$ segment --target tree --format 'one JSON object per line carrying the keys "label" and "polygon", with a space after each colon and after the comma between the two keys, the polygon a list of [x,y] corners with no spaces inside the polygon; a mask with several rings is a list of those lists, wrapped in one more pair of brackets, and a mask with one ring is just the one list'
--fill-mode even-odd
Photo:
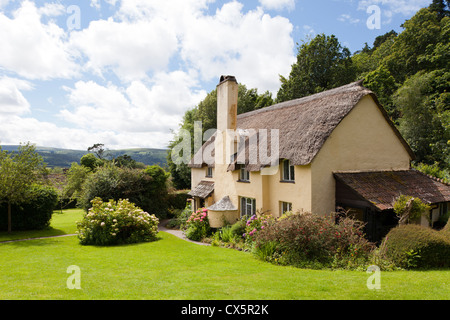
{"label": "tree", "polygon": [[107,155],[108,154],[105,154],[104,144],[98,143],[95,144],[87,149],[89,152],[93,152],[99,159],[103,160]]}
{"label": "tree", "polygon": [[88,168],[93,171],[98,167],[102,165],[103,163],[103,161],[98,158],[94,155],[94,154],[90,153],[85,155],[80,159],[80,164],[85,167]]}
{"label": "tree", "polygon": [[[400,119],[400,131],[407,141],[416,155],[417,161],[429,164],[439,163],[443,167],[448,166],[448,162],[450,158],[450,146],[448,142],[450,139],[450,112],[448,103],[441,107],[441,99],[449,99],[447,92],[449,85],[450,73],[442,70],[437,70],[433,72],[426,72],[422,71],[409,78],[398,91],[394,94],[394,102],[399,109],[402,115]],[[444,90],[440,95],[438,86],[442,86],[440,90]]]}
{"label": "tree", "polygon": [[432,5],[431,3],[429,7],[430,11],[435,12],[440,20],[445,17],[448,16],[450,16],[450,13],[449,8],[445,8],[450,6],[450,1],[448,0],[447,0],[445,4],[444,0],[433,0]]}
{"label": "tree", "polygon": [[352,63],[351,55],[349,49],[341,46],[338,40],[334,35],[328,36],[324,34],[319,34],[315,38],[308,42],[303,43],[298,49],[297,62],[292,67],[289,78],[280,77],[281,87],[277,95],[277,102],[282,102],[310,95],[347,84],[354,81],[356,71]]}
{"label": "tree", "polygon": [[35,147],[29,143],[24,145],[20,144],[18,151],[13,153],[9,153],[0,149],[0,202],[5,202],[8,206],[8,233],[12,231],[11,215],[12,217],[11,206],[13,205],[20,204],[24,199],[31,185],[39,181],[45,170],[45,165],[41,156],[36,152]]}
{"label": "tree", "polygon": [[364,79],[364,85],[368,88],[377,93],[378,99],[385,109],[390,117],[394,122],[398,119],[399,115],[397,109],[393,106],[392,97],[393,93],[397,90],[397,85],[394,78],[391,74],[388,69],[385,65],[381,64],[377,69],[367,74]]}

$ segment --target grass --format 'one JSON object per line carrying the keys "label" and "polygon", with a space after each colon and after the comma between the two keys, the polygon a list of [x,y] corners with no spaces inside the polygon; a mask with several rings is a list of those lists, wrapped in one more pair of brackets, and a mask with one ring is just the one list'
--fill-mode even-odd
{"label": "grass", "polygon": [[[313,300],[342,299],[385,300],[424,299],[441,300],[450,298],[450,270],[428,271],[401,271],[381,273],[381,290],[369,290],[366,285],[369,274],[364,272],[346,271],[308,270],[277,266],[257,260],[251,254],[212,246],[200,246],[180,239],[168,233],[160,232],[158,242],[112,247],[81,246],[76,236],[16,242],[0,244],[0,299],[42,299],[125,300],[134,299],[167,300],[288,300],[309,299]],[[62,232],[69,234],[75,232],[75,221],[80,219],[82,212],[78,210],[69,210],[61,214],[55,214],[52,223],[53,229],[43,231],[39,236]],[[69,290],[66,283],[69,275],[66,268],[76,264],[81,270],[81,290]],[[29,237],[31,233],[17,233],[10,237]],[[8,240],[9,235],[0,234],[0,241]]]}

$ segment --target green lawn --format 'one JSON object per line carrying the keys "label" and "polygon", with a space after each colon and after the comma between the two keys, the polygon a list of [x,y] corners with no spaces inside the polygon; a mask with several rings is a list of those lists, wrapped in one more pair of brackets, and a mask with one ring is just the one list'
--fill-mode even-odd
{"label": "green lawn", "polygon": [[[34,240],[0,244],[0,299],[110,299],[121,300],[125,299],[204,300],[238,300],[355,299],[450,299],[450,270],[440,271],[402,271],[381,273],[381,290],[369,290],[366,285],[369,276],[366,272],[343,271],[318,271],[276,266],[256,260],[251,254],[223,248],[197,245],[163,232],[159,232],[159,241],[134,245],[111,247],[80,246],[76,236],[38,240]],[[82,212],[78,210],[69,210],[62,214],[55,214],[52,220],[53,230],[43,231],[40,235],[75,233],[75,221],[80,219]],[[81,270],[81,290],[69,290],[66,283],[69,276],[66,268],[76,264]],[[14,238],[28,238],[30,233],[15,233]],[[9,235],[0,234],[0,241],[8,240]]]}

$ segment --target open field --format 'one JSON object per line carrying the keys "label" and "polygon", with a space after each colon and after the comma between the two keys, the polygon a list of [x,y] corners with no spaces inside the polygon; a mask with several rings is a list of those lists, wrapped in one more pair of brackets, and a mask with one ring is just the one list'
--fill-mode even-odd
{"label": "open field", "polygon": [[[446,300],[450,298],[450,270],[381,272],[381,290],[369,290],[366,285],[369,274],[364,272],[346,271],[308,270],[277,266],[257,260],[251,254],[229,249],[199,245],[185,241],[167,233],[159,232],[159,241],[133,245],[110,247],[80,246],[76,236],[6,243],[0,244],[0,299],[41,299],[126,300],[130,299],[169,300],[284,300],[310,299],[317,300],[339,299],[372,300],[421,299]],[[63,214],[55,214],[52,220],[52,230],[33,232],[30,236],[45,236],[55,234],[74,233],[76,229],[74,221],[79,220],[82,214],[81,210],[68,210]],[[67,288],[67,267],[77,265],[81,271],[81,290]],[[31,233],[14,233],[13,239],[29,238]],[[9,235],[0,232],[0,241],[8,240]]]}

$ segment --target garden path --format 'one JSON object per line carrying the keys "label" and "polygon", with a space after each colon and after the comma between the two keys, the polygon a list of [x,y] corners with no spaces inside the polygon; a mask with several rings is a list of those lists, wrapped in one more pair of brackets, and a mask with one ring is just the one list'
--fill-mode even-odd
{"label": "garden path", "polygon": [[166,220],[162,220],[159,225],[158,228],[158,230],[172,234],[184,240],[200,245],[208,246],[210,244],[194,241],[189,239],[184,235],[183,231],[179,230],[175,230],[166,228],[166,224],[170,221],[168,219]]}

